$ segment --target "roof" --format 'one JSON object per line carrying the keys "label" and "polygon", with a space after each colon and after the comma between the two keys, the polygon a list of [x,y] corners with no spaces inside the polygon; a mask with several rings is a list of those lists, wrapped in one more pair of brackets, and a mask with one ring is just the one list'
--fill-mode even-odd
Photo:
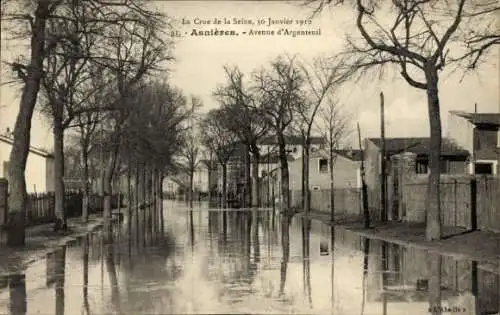
{"label": "roof", "polygon": [[[53,156],[51,153],[47,152],[44,150],[30,146],[29,151],[31,153],[36,154],[43,157],[48,158],[53,158]],[[0,135],[0,141],[1,141],[10,145],[13,145],[14,141],[13,138],[4,135]]]}
{"label": "roof", "polygon": [[[297,136],[293,135],[295,136],[285,136],[285,143],[288,145],[298,145],[302,144],[302,138],[301,136]],[[258,144],[263,145],[276,145],[277,141],[276,136],[269,136],[263,138],[258,141]],[[324,143],[324,138],[322,137],[315,137],[311,136],[310,138],[311,144],[315,145],[316,144],[320,144]]]}
{"label": "roof", "polygon": [[345,157],[354,161],[361,161],[362,159],[362,154],[361,150],[351,150],[345,149],[343,150],[336,150],[336,152],[337,154]]}
{"label": "roof", "polygon": [[[359,150],[355,150],[344,149],[340,150],[335,150],[335,154],[343,157],[350,160],[357,162],[361,161],[361,151]],[[318,150],[320,151],[311,152],[310,154],[310,158],[328,158],[330,153],[325,150]]]}
{"label": "roof", "polygon": [[[386,152],[389,154],[396,154],[404,152],[408,152],[425,155],[429,154],[430,148],[430,138],[426,137],[422,137],[420,138],[386,138],[385,141]],[[471,154],[469,152],[458,145],[450,139],[444,138],[443,137],[442,142],[441,151],[442,149],[441,155],[446,156],[468,156]],[[369,138],[368,140],[375,144],[377,147],[381,147],[381,138]]]}
{"label": "roof", "polygon": [[[263,164],[268,164],[266,163],[275,164],[280,163],[279,153],[273,152],[275,153],[266,154],[260,157],[260,163]],[[290,154],[287,155],[287,160],[290,161],[292,161],[296,159]]]}
{"label": "roof", "polygon": [[491,125],[500,126],[500,113],[470,113],[459,111],[450,111],[450,113],[451,113],[464,118],[470,121],[472,124],[477,125]]}

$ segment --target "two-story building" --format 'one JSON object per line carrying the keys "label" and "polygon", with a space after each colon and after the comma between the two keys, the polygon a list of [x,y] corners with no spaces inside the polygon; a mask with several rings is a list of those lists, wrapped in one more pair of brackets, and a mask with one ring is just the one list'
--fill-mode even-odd
{"label": "two-story building", "polygon": [[[287,153],[291,155],[295,159],[299,159],[302,155],[302,136],[285,136],[286,149]],[[265,155],[274,153],[278,153],[278,142],[276,136],[269,136],[263,138],[259,140],[258,145],[261,155]],[[323,149],[325,145],[325,141],[323,137],[311,136],[310,141],[310,147],[312,151]]]}
{"label": "two-story building", "polygon": [[[41,149],[30,146],[25,170],[26,186],[27,193],[54,192],[54,159],[53,155]],[[0,136],[0,178],[6,178],[8,181],[8,167],[10,154],[14,141],[9,131]]]}
{"label": "two-story building", "polygon": [[496,175],[500,173],[499,166],[500,144],[500,113],[470,113],[459,111],[450,111],[448,118],[448,128],[447,137],[452,139],[461,146],[471,152],[471,158],[469,166],[469,174],[483,174]]}

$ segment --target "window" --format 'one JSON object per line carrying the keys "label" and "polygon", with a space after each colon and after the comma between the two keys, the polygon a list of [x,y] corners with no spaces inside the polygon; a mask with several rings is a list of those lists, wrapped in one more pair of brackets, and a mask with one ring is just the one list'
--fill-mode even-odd
{"label": "window", "polygon": [[450,171],[450,162],[447,160],[441,160],[440,163],[441,174],[448,174]]}
{"label": "window", "polygon": [[326,159],[319,159],[319,171],[320,173],[324,173],[328,172],[328,160]]}
{"label": "window", "polygon": [[416,163],[416,173],[419,174],[427,174],[428,172],[428,160],[417,160]]}
{"label": "window", "polygon": [[475,163],[474,168],[475,174],[482,175],[491,175],[494,173],[493,170],[493,163],[483,162],[478,162],[480,163]]}

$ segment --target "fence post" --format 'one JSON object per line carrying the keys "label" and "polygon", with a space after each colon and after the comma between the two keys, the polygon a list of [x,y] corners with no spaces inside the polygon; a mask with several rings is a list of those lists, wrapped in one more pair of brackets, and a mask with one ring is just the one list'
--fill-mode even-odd
{"label": "fence post", "polygon": [[473,177],[470,182],[470,190],[471,210],[471,230],[473,231],[477,230],[477,181],[475,177]]}

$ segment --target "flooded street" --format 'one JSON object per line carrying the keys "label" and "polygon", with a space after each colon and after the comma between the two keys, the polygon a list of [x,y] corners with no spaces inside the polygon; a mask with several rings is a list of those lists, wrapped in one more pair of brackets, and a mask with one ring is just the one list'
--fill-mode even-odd
{"label": "flooded street", "polygon": [[190,212],[184,204],[165,201],[164,206],[165,231],[157,224],[150,227],[136,224],[136,218],[132,218],[130,231],[127,217],[113,232],[113,243],[106,245],[102,232],[96,232],[70,243],[31,265],[24,274],[5,275],[1,278],[0,314],[157,314],[201,313],[286,314],[291,313],[328,314],[428,314],[430,303],[460,314],[490,314],[498,312],[499,300],[499,275],[484,270],[475,262],[458,260],[375,240],[363,239],[352,233],[337,231],[317,221],[308,221],[299,217],[287,220],[267,210],[241,211],[208,211],[208,205],[203,205]]}

